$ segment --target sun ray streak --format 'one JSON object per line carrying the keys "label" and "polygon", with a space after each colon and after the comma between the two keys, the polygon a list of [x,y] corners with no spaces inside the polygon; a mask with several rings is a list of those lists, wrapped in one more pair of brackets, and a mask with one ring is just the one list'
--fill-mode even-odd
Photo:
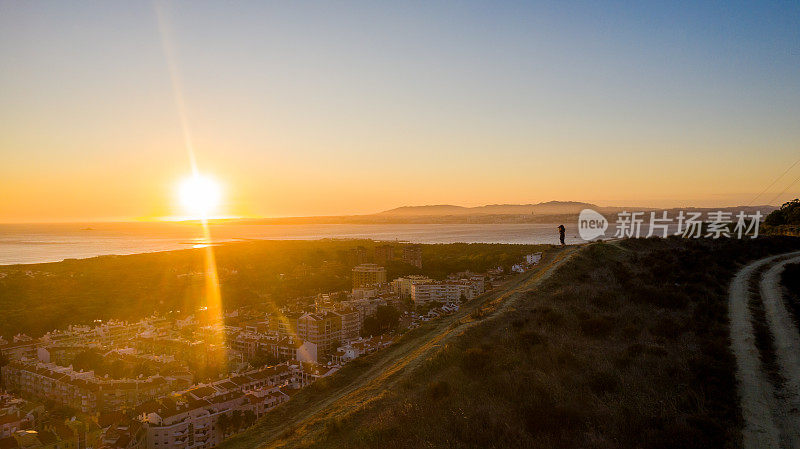
{"label": "sun ray streak", "polygon": [[[207,215],[200,218],[200,225],[202,233],[202,242],[205,246],[204,250],[204,293],[208,319],[206,325],[211,327],[211,339],[208,343],[216,346],[221,350],[209,352],[220,356],[215,360],[209,360],[213,367],[222,370],[227,359],[221,291],[213,244]],[[180,74],[176,61],[173,43],[167,18],[164,3],[154,1],[154,5],[162,47],[168,71],[174,100],[182,131],[186,151],[194,178],[200,176],[197,163],[190,125],[187,115]]]}
{"label": "sun ray streak", "polygon": [[184,99],[181,78],[176,62],[174,47],[166,15],[165,7],[162,2],[154,2],[154,6],[156,14],[161,42],[169,75],[173,95],[190,164],[193,173],[196,177],[198,171],[191,133],[186,111],[185,101]]}

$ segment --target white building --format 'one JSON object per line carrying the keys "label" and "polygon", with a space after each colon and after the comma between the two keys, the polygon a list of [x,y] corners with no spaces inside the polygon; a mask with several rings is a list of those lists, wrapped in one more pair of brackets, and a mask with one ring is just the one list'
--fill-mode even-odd
{"label": "white building", "polygon": [[415,283],[421,283],[432,282],[433,280],[425,276],[416,275],[409,276],[398,278],[392,281],[392,288],[393,292],[399,295],[403,299],[408,299],[412,297],[412,285]]}
{"label": "white building", "polygon": [[369,299],[377,297],[379,292],[377,288],[371,287],[361,287],[352,289],[352,298],[355,300]]}
{"label": "white building", "polygon": [[355,266],[352,270],[352,274],[353,288],[357,288],[386,283],[386,272],[385,268],[372,263],[366,263]]}
{"label": "white building", "polygon": [[332,355],[331,360],[336,363],[344,364],[363,355],[368,354],[388,346],[392,344],[392,338],[388,336],[382,335],[364,339],[361,338],[355,341],[350,342],[338,348],[336,353]]}
{"label": "white building", "polygon": [[305,341],[289,337],[287,337],[273,343],[270,343],[266,352],[281,360],[297,360],[303,362],[311,362],[316,363],[318,360],[318,345],[310,341]]}
{"label": "white building", "polygon": [[377,298],[354,300],[356,299],[342,302],[342,307],[355,309],[358,313],[359,323],[363,323],[364,319],[368,316],[375,314],[379,306],[388,304],[386,298],[377,297]]}
{"label": "white building", "polygon": [[526,262],[528,265],[532,265],[537,264],[539,263],[542,257],[542,252],[539,252],[535,253],[526,255]]}
{"label": "white building", "polygon": [[415,304],[423,304],[433,301],[445,303],[454,302],[459,302],[462,300],[471,300],[484,292],[480,287],[483,283],[466,280],[448,281],[415,282],[411,284],[411,297]]}

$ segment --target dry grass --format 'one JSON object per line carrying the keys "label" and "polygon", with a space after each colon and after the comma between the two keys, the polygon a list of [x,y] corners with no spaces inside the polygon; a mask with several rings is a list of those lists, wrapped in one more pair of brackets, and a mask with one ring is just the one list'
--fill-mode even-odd
{"label": "dry grass", "polygon": [[781,276],[781,283],[784,287],[784,300],[787,308],[790,312],[796,326],[800,327],[800,264],[788,264]]}
{"label": "dry grass", "polygon": [[[477,447],[686,447],[739,447],[741,424],[734,381],[734,361],[729,349],[727,322],[727,289],[731,277],[741,262],[800,246],[798,239],[772,238],[749,242],[727,241],[633,240],[615,244],[592,244],[585,248],[540,285],[524,293],[488,298],[484,303],[468,307],[452,321],[424,327],[404,337],[398,347],[366,359],[361,366],[349,366],[328,380],[328,388],[297,395],[299,401],[226,446],[238,448],[265,446],[362,448]],[[401,366],[390,363],[391,357],[402,357],[415,346],[425,346],[410,363]],[[360,378],[362,372],[378,371],[391,367],[391,374]],[[334,403],[318,406],[331,393],[341,398]],[[303,415],[301,408],[320,406],[316,412]],[[345,396],[338,391],[352,388]]]}

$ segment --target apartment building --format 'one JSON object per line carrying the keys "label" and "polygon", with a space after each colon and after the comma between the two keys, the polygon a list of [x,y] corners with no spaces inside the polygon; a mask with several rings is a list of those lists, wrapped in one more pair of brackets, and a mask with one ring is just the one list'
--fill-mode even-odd
{"label": "apartment building", "polygon": [[69,367],[64,367],[53,364],[27,360],[23,361],[12,361],[1,369],[4,384],[8,390],[48,400],[77,409],[85,413],[92,413],[133,408],[144,402],[186,387],[186,382],[183,378],[152,376],[145,379],[115,379],[97,378],[92,371],[78,372]]}
{"label": "apartment building", "polygon": [[417,267],[422,269],[422,248],[418,245],[410,245],[403,247],[403,261],[409,264]]}
{"label": "apartment building", "polygon": [[295,312],[281,312],[274,314],[270,314],[268,322],[268,330],[278,336],[279,339],[290,337],[294,337],[298,335],[298,321],[302,314]]}
{"label": "apartment building", "polygon": [[385,266],[389,262],[393,260],[395,256],[394,251],[394,246],[387,244],[375,246],[374,253],[374,259],[375,263],[381,265]]}
{"label": "apartment building", "polygon": [[261,416],[290,398],[279,389],[283,386],[294,382],[302,377],[299,367],[282,364],[253,371],[209,384],[201,384],[171,396],[160,398],[143,404],[136,410],[137,420],[144,429],[141,449],[209,449],[221,443],[233,430],[229,424],[232,415],[237,412],[250,416],[251,421]]}
{"label": "apartment building", "polygon": [[342,316],[336,313],[328,312],[319,312],[315,313],[307,313],[301,316],[298,321],[298,337],[304,341],[309,341],[317,345],[318,350],[323,354],[327,354],[335,350],[342,340]]}
{"label": "apartment building", "polygon": [[365,299],[377,297],[380,291],[377,287],[363,287],[359,288],[354,288],[352,289],[350,297],[357,300],[361,299]]}
{"label": "apartment building", "polygon": [[0,438],[11,437],[16,431],[21,430],[33,428],[33,417],[25,415],[19,411],[16,411],[11,413],[0,414]]}
{"label": "apartment building", "polygon": [[348,262],[350,266],[354,266],[366,263],[367,261],[367,252],[366,248],[362,246],[360,246],[351,249],[348,253]]}
{"label": "apartment building", "polygon": [[360,316],[359,311],[351,307],[334,311],[333,313],[339,316],[341,320],[341,328],[340,343],[350,341],[359,338],[361,330],[362,320]]}
{"label": "apartment building", "polygon": [[360,299],[355,299],[343,302],[342,304],[347,308],[352,308],[358,312],[359,322],[362,325],[365,318],[376,313],[378,306],[385,305],[389,302],[385,298],[377,297],[376,298]]}
{"label": "apartment building", "polygon": [[308,341],[304,341],[298,338],[288,337],[266,344],[262,347],[265,353],[271,355],[281,361],[287,361],[294,360],[312,362],[316,363],[318,360],[318,348],[315,343]]}
{"label": "apartment building", "polygon": [[356,266],[352,270],[352,274],[353,288],[358,288],[385,283],[386,281],[386,272],[385,268],[373,263],[367,263]]}
{"label": "apartment building", "polygon": [[433,301],[445,303],[454,302],[458,302],[462,300],[470,300],[484,292],[479,287],[483,284],[465,279],[456,281],[451,280],[445,281],[418,282],[411,285],[411,294],[413,302],[418,305],[424,304]]}
{"label": "apartment building", "polygon": [[146,432],[141,422],[137,420],[125,419],[109,423],[105,426],[105,431],[101,434],[98,442],[100,449],[142,449],[145,438]]}
{"label": "apartment building", "polygon": [[417,275],[411,275],[395,279],[392,283],[392,291],[397,294],[403,299],[411,299],[412,295],[412,284],[416,282],[419,283],[423,283],[432,282],[433,280],[425,276]]}
{"label": "apartment building", "polygon": [[251,359],[255,357],[259,350],[259,344],[261,341],[261,337],[257,335],[249,333],[240,333],[234,338],[230,340],[230,345],[232,349],[240,354],[247,359]]}
{"label": "apartment building", "polygon": [[211,343],[199,340],[191,340],[179,338],[143,337],[141,336],[128,342],[139,351],[146,353],[174,356],[178,360],[197,365],[205,365],[209,363],[214,363],[224,359],[225,355],[226,349],[223,345]]}
{"label": "apartment building", "polygon": [[322,378],[330,375],[338,371],[339,367],[337,366],[324,366],[313,363],[303,362],[299,366],[295,366],[295,387],[299,388],[303,388]]}
{"label": "apartment building", "polygon": [[142,406],[139,410],[139,420],[146,431],[142,448],[151,449],[210,449],[220,444],[225,436],[217,424],[221,415],[243,408],[249,401],[242,392],[232,392],[218,395],[211,398],[198,398],[190,393],[174,397],[165,397]]}
{"label": "apartment building", "polygon": [[0,438],[11,437],[16,431],[28,429],[35,427],[37,414],[44,411],[43,406],[37,406],[21,398],[8,394],[0,393]]}
{"label": "apartment building", "polygon": [[35,357],[39,343],[36,341],[29,339],[24,339],[18,340],[15,338],[13,342],[8,342],[4,340],[0,344],[0,353],[12,360],[33,357]]}
{"label": "apartment building", "polygon": [[0,448],[7,449],[84,449],[98,447],[101,429],[91,421],[70,420],[65,422],[51,422],[36,430],[29,429],[16,431],[11,436],[0,438]]}

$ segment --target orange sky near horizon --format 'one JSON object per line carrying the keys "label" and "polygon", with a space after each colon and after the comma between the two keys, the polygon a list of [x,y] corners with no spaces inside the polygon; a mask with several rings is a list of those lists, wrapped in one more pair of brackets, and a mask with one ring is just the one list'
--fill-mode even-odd
{"label": "orange sky near horizon", "polygon": [[[157,2],[163,10],[198,170],[217,179],[224,191],[219,216],[262,217],[367,214],[406,205],[532,203],[555,200],[591,202],[602,206],[697,207],[778,204],[800,195],[800,163],[776,181],[800,156],[800,44],[791,17],[800,17],[797,7],[772,7],[742,15],[721,15],[710,5],[624,10],[600,9],[563,10],[553,6],[464,4],[459,11],[435,2],[423,6],[358,4],[359,8],[245,4],[225,7],[212,2]],[[182,216],[175,185],[192,172],[164,49],[164,36],[151,3],[79,5],[0,3],[0,218],[0,222],[126,221]]]}

